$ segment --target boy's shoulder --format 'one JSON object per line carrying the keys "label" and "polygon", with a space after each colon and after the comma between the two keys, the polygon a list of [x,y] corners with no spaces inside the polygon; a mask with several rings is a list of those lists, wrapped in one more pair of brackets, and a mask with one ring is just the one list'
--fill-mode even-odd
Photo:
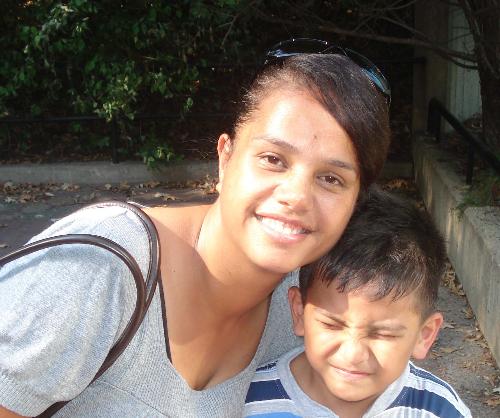
{"label": "boy's shoulder", "polygon": [[285,371],[291,358],[295,357],[296,353],[301,351],[301,348],[297,348],[268,363],[257,368],[247,394],[245,401],[244,417],[249,417],[258,416],[259,418],[275,416],[279,413],[280,418],[286,418],[299,416],[295,403],[291,396],[285,388],[289,377],[287,372]]}
{"label": "boy's shoulder", "polygon": [[250,403],[264,401],[270,401],[276,399],[290,399],[290,397],[284,388],[278,367],[278,362],[285,356],[282,356],[279,360],[275,360],[259,367],[257,369],[250,385],[245,402],[246,404]]}
{"label": "boy's shoulder", "polygon": [[407,370],[400,378],[397,396],[394,399],[395,393],[390,394],[391,386],[381,397],[386,401],[392,397],[394,400],[384,407],[384,412],[390,414],[389,416],[404,416],[413,417],[425,415],[440,417],[453,418],[471,417],[470,411],[460,398],[454,389],[448,383],[429,372],[416,366],[410,361]]}

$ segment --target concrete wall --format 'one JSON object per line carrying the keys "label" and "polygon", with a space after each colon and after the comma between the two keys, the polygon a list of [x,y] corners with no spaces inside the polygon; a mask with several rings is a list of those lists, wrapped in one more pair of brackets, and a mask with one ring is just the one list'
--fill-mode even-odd
{"label": "concrete wall", "polygon": [[[481,101],[478,71],[465,69],[445,59],[428,49],[415,48],[415,57],[425,57],[425,64],[416,64],[414,68],[413,87],[413,103],[412,124],[413,132],[421,132],[426,129],[427,111],[428,102],[433,96],[439,100],[461,121],[481,112]],[[473,49],[473,42],[468,25],[461,9],[449,6],[444,2],[426,0],[415,3],[415,28],[428,38],[453,50],[471,53]],[[445,131],[450,130],[450,126],[445,121],[443,127]]]}
{"label": "concrete wall", "polygon": [[426,206],[447,242],[448,256],[462,285],[482,331],[497,362],[500,363],[500,207],[479,207],[466,209],[462,217],[456,208],[461,202],[465,184],[463,176],[456,175],[452,164],[453,158],[437,148],[431,140],[423,137],[417,137],[413,144],[415,179]]}

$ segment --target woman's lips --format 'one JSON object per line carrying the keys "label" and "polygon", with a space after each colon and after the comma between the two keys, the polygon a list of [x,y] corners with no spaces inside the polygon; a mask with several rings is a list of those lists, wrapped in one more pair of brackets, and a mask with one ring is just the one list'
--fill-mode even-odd
{"label": "woman's lips", "polygon": [[276,238],[286,241],[297,241],[302,239],[311,232],[307,227],[296,221],[281,219],[272,216],[260,215],[256,215],[256,219],[266,232]]}

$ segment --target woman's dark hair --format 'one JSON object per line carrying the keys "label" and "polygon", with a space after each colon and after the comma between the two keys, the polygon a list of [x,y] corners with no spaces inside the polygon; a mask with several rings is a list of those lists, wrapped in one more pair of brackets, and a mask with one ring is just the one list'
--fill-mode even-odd
{"label": "woman's dark hair", "polygon": [[307,92],[323,106],[336,120],[349,136],[354,146],[360,172],[361,189],[365,189],[377,179],[385,161],[390,141],[389,111],[386,99],[375,87],[359,66],[345,56],[330,54],[301,54],[287,59],[280,65],[271,65],[266,67],[257,75],[249,89],[242,97],[234,128],[233,137],[241,126],[249,120],[258,109],[261,101],[274,92],[295,90]]}
{"label": "woman's dark hair", "polygon": [[335,285],[340,292],[353,292],[367,288],[371,297],[376,300],[390,295],[395,300],[416,291],[418,296],[414,309],[425,318],[435,310],[439,284],[445,268],[446,254],[444,242],[428,214],[420,210],[412,203],[380,190],[372,186],[358,205],[343,235],[332,249],[318,260],[302,268],[299,277],[300,287],[304,301],[307,297],[307,290],[315,281],[322,281],[328,285],[335,281]]}

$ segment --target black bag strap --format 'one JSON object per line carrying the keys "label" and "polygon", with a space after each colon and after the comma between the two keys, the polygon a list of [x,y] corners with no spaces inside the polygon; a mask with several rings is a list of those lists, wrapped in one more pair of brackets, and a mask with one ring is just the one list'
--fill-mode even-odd
{"label": "black bag strap", "polygon": [[[141,324],[152,301],[160,276],[160,245],[156,228],[150,218],[141,210],[140,205],[133,202],[128,203],[117,201],[111,201],[87,206],[81,210],[98,207],[119,206],[131,211],[138,217],[145,228],[148,235],[150,259],[146,281],[136,261],[128,251],[114,241],[98,236],[87,234],[71,234],[52,237],[31,243],[0,257],[0,267],[25,255],[50,247],[66,244],[88,244],[103,248],[113,253],[123,261],[132,273],[136,287],[137,297],[135,308],[127,324],[119,338],[110,350],[103,363],[89,385],[101,376],[116,360],[123,352],[133,338]],[[70,401],[63,401],[53,404],[37,418],[49,418]],[[169,345],[167,339],[167,353],[170,359]]]}

